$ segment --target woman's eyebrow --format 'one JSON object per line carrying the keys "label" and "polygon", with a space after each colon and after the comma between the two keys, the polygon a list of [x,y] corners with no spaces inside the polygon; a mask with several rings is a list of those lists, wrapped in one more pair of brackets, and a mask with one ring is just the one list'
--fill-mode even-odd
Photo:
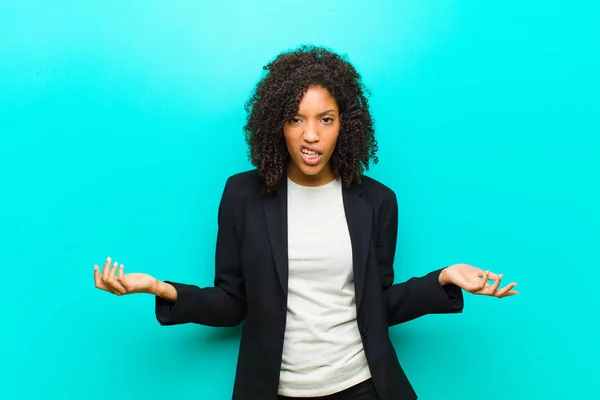
{"label": "woman's eyebrow", "polygon": [[[329,113],[335,113],[335,111],[334,109],[331,109],[324,111],[316,115],[319,116],[323,116]],[[302,113],[298,112],[294,115],[296,115],[300,117],[305,117]]]}

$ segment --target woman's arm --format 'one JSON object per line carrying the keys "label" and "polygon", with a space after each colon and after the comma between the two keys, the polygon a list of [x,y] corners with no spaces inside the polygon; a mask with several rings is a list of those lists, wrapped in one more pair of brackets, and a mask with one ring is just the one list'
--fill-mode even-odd
{"label": "woman's arm", "polygon": [[392,192],[389,200],[384,203],[384,209],[381,214],[383,219],[378,225],[380,230],[377,237],[376,252],[386,306],[389,326],[403,323],[428,314],[453,313],[461,313],[464,307],[462,290],[458,286],[451,284],[441,285],[440,276],[443,269],[433,271],[422,277],[414,277],[405,282],[394,284],[394,271],[393,267],[396,249],[398,220],[398,209],[396,196]]}
{"label": "woman's arm", "polygon": [[241,266],[239,262],[239,246],[234,223],[234,200],[231,185],[228,179],[219,205],[218,216],[218,229],[215,259],[215,272],[214,287],[201,287],[168,281],[158,283],[156,291],[155,309],[156,317],[161,325],[172,325],[190,323],[195,323],[210,326],[235,326],[242,322],[246,314],[246,298],[245,285]]}
{"label": "woman's arm", "polygon": [[169,302],[175,303],[177,300],[177,289],[171,284],[167,282],[159,281],[157,280],[155,288],[157,288],[151,293],[158,297]]}
{"label": "woman's arm", "polygon": [[194,285],[166,281],[162,282],[145,273],[132,273],[124,274],[124,268],[115,262],[113,266],[111,257],[107,259],[101,273],[99,267],[95,265],[94,272],[95,287],[116,295],[139,293],[146,293],[155,295],[155,315],[161,325],[174,325],[188,323],[195,323],[211,326],[236,326],[246,317],[246,297],[244,280],[238,258],[239,245],[235,230],[233,208],[233,194],[228,180],[219,206],[218,217],[218,230],[215,260],[215,274],[214,287],[201,288]]}

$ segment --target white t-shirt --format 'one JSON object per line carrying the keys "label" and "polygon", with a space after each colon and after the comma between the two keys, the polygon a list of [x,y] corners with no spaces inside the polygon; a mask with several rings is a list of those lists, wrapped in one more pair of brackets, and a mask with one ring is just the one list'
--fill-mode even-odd
{"label": "white t-shirt", "polygon": [[356,312],[351,244],[343,202],[341,182],[335,180],[328,184],[316,187],[301,186],[288,179],[288,236],[289,268],[287,317],[279,389],[279,394],[291,397],[305,397],[330,395],[362,382],[371,377],[356,320]]}

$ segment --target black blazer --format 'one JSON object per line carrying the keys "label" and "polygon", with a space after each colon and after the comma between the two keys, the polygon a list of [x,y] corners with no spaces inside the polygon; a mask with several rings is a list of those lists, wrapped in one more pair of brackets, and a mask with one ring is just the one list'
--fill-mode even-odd
{"label": "black blazer", "polygon": [[[157,319],[161,325],[192,323],[218,327],[235,326],[244,321],[232,398],[236,400],[276,400],[277,396],[286,318],[286,307],[288,272],[287,251],[287,180],[283,179],[275,195],[265,196],[262,191],[262,184],[257,171],[247,171],[230,177],[227,181],[219,206],[214,287],[199,288],[193,285],[171,282],[177,289],[178,298],[175,304],[156,297],[155,310]],[[343,202],[351,236],[358,326],[374,384],[381,400],[416,399],[416,395],[400,365],[388,334],[388,327],[428,314],[461,312],[463,307],[463,292],[454,285],[441,286],[438,281],[439,270],[395,285],[393,267],[397,236],[398,212],[396,196],[392,190],[371,178],[363,177],[363,182],[343,190]]]}

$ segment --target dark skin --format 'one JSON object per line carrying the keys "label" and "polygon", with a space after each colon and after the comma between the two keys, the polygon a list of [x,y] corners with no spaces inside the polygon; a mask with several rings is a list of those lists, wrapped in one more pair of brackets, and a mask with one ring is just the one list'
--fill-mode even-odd
{"label": "dark skin", "polygon": [[[269,66],[271,74],[257,85],[256,91],[247,104],[249,115],[248,122],[245,128],[250,149],[250,157],[264,179],[265,194],[269,195],[286,175],[299,185],[314,186],[323,185],[337,178],[346,186],[359,182],[361,173],[371,160],[376,161],[375,152],[377,148],[367,102],[364,96],[358,75],[352,66],[336,55],[321,49],[303,49],[296,52],[282,55]],[[173,286],[144,273],[124,273],[124,267],[108,256],[101,271],[98,265],[94,265],[94,282],[98,289],[117,295],[137,293],[148,293],[173,302],[177,301],[177,292]],[[453,284],[470,293],[501,298],[518,294],[514,282],[500,288],[502,276],[467,264],[455,264],[442,270],[439,279],[440,285]]]}
{"label": "dark skin", "polygon": [[[265,195],[273,194],[288,170],[291,158],[298,156],[296,147],[289,148],[285,135],[302,127],[314,129],[316,125],[306,125],[318,120],[322,129],[327,120],[317,119],[317,114],[303,115],[300,104],[306,97],[306,93],[317,87],[325,89],[334,101],[336,106],[326,107],[334,109],[337,115],[333,122],[338,133],[333,151],[321,160],[317,169],[328,165],[334,177],[338,179],[347,187],[360,182],[363,171],[368,168],[370,163],[379,161],[376,156],[377,147],[368,101],[359,75],[352,65],[340,56],[323,48],[308,46],[303,46],[296,50],[278,55],[275,59],[263,68],[268,73],[259,81],[245,106],[247,113],[247,121],[244,127],[245,136],[248,144],[250,161],[257,169],[263,179]],[[309,176],[316,175],[307,168],[302,168]],[[316,148],[320,151],[324,138],[320,138],[321,142]],[[315,139],[307,138],[306,143]]]}
{"label": "dark skin", "polygon": [[[335,177],[330,160],[334,152],[340,129],[340,117],[335,100],[327,90],[318,86],[312,86],[307,91],[299,105],[298,113],[282,128],[286,146],[289,150],[289,161],[287,167],[288,178],[301,185],[318,186],[331,182]],[[149,293],[173,301],[177,301],[177,292],[172,285],[158,280],[147,274],[139,273],[124,274],[124,267],[115,262],[113,265],[110,257],[106,260],[102,273],[97,265],[93,268],[96,288],[118,295],[137,293]],[[470,293],[501,298],[518,294],[513,288],[517,285],[513,282],[500,289],[502,276],[467,264],[455,264],[442,270],[439,279],[441,285],[454,284]],[[302,154],[305,149],[310,149],[313,154]]]}
{"label": "dark skin", "polygon": [[301,185],[310,186],[317,186],[331,182],[335,178],[331,167],[330,160],[335,148],[340,129],[340,118],[337,103],[327,90],[319,86],[310,86],[299,105],[298,111],[293,118],[286,122],[283,128],[283,133],[288,151],[290,155],[287,170],[288,177],[293,181]]}

